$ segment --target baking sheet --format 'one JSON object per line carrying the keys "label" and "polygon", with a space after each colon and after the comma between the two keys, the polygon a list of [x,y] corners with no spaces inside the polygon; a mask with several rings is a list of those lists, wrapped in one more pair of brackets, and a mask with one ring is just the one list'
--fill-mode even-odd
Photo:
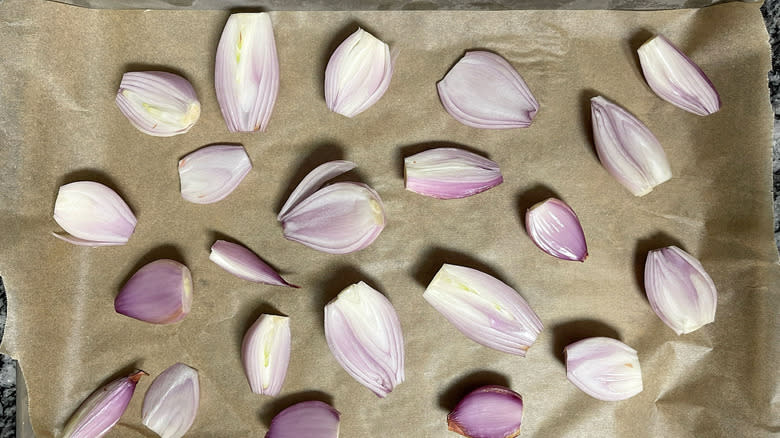
{"label": "baking sheet", "polygon": [[[262,436],[274,414],[298,400],[324,399],[342,412],[341,436],[455,436],[446,430],[446,414],[463,394],[482,384],[504,384],[524,395],[524,436],[768,436],[780,430],[777,387],[778,258],[772,237],[770,163],[771,113],[766,91],[770,51],[758,4],[733,3],[704,9],[654,12],[585,11],[272,13],[282,73],[279,97],[267,133],[227,133],[213,90],[213,56],[227,13],[196,11],[98,11],[38,0],[6,0],[0,7],[0,144],[0,272],[8,288],[9,316],[1,349],[19,360],[29,389],[31,422],[39,438],[56,436],[78,405],[97,387],[137,366],[155,376],[174,362],[182,361],[200,370],[202,405],[189,437]],[[340,256],[319,253],[283,238],[275,213],[308,169],[331,159],[349,159],[360,165],[351,177],[374,186],[385,202],[388,225],[375,243],[359,253]],[[546,327],[525,359],[494,351],[467,340],[421,298],[426,284],[445,261],[490,272],[520,291],[540,316]],[[361,279],[384,293],[397,309],[405,335],[407,380],[385,399],[379,399],[348,376],[329,353],[323,333],[323,306],[346,286]],[[434,85],[468,48],[496,50],[518,69],[542,106],[529,129],[484,132],[461,125],[441,108]],[[654,130],[670,159],[675,177],[643,198],[634,198],[601,168],[591,144],[588,99],[598,93],[626,107]],[[700,259],[719,289],[716,323],[679,338],[655,316],[644,297],[641,280],[646,251],[675,243]],[[352,120],[327,111],[322,96],[323,69],[333,48],[360,25],[400,50],[391,88],[374,107]],[[189,134],[155,139],[134,129],[114,106],[114,94],[124,71],[165,68],[190,78],[203,105],[202,117]],[[50,216],[59,185],[85,179],[107,183],[122,195],[140,220],[128,246],[92,249],[72,246],[49,235],[59,229]],[[402,156],[448,141],[481,151],[501,165],[505,183],[478,196],[449,202],[426,198],[403,190]],[[592,399],[566,381],[561,348],[573,340],[596,335],[617,337],[639,351],[645,391],[629,400],[610,404]],[[656,32],[662,32],[696,60],[721,92],[723,110],[706,118],[689,114],[657,98],[642,80],[635,53],[637,46]],[[175,326],[153,326],[113,313],[113,300],[122,284],[144,263],[164,257],[180,260],[192,269],[196,294],[191,315]],[[176,161],[192,150],[217,142],[243,143],[256,167],[228,199],[212,205],[191,205],[180,198]],[[251,394],[238,356],[243,333],[263,311],[290,315],[293,336],[292,359],[282,395],[274,398]],[[525,208],[551,195],[564,199],[580,215],[591,252],[585,264],[560,261],[538,251],[522,229]],[[229,275],[208,260],[209,247],[217,237],[241,242],[275,265],[298,290],[251,284]],[[155,436],[140,423],[141,399],[152,378],[145,378],[111,437]]]}

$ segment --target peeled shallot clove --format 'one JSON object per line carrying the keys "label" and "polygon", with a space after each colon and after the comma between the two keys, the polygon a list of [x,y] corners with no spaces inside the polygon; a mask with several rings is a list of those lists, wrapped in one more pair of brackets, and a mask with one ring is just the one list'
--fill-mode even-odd
{"label": "peeled shallot clove", "polygon": [[644,283],[648,299],[652,308],[661,320],[679,335],[692,332],[714,321],[717,303],[717,290],[711,278],[697,259],[674,245],[651,251],[647,257],[644,274]]}
{"label": "peeled shallot clove", "polygon": [[123,75],[116,97],[116,102],[120,110],[137,129],[152,136],[167,137],[188,132],[200,117],[201,107],[193,87],[185,78],[172,73],[157,71],[145,71],[141,72],[128,72]]}
{"label": "peeled shallot clove", "polygon": [[234,13],[229,17],[221,35],[216,54],[215,77],[215,88],[218,102],[229,131],[234,132],[242,132],[265,131],[273,110],[279,89],[279,66],[274,36],[270,16],[266,13]]}
{"label": "peeled shallot clove", "polygon": [[561,200],[554,198],[550,198],[531,207],[526,213],[525,223],[527,232],[535,244],[546,253],[563,260],[583,261],[588,257],[587,247],[583,230],[577,216],[571,208]]}
{"label": "peeled shallot clove", "polygon": [[404,165],[405,185],[406,189],[423,195],[441,199],[451,199],[468,197],[485,191],[502,183],[503,179],[498,164],[484,157],[462,149],[444,147],[427,150],[404,158]]}
{"label": "peeled shallot clove", "polygon": [[125,284],[116,298],[114,303],[116,312],[135,319],[156,324],[168,324],[180,321],[190,312],[193,296],[193,286],[191,274],[188,268],[182,264],[173,260],[165,259],[160,259],[147,264],[138,270]]}
{"label": "peeled shallot clove", "polygon": [[641,392],[643,388],[641,370],[636,350],[615,339],[603,337],[593,337],[584,339],[564,347],[566,362],[567,378],[576,386],[588,395],[603,401],[615,401],[627,399]]}
{"label": "peeled shallot clove", "polygon": [[265,438],[337,438],[339,434],[339,428],[340,412],[322,401],[305,401],[293,405],[278,413],[272,420]]}
{"label": "peeled shallot clove", "polygon": [[242,146],[234,145],[214,145],[201,148],[189,154],[180,160],[178,164],[182,197],[187,201],[198,204],[208,204],[217,202],[225,198],[236,189],[252,168],[250,160],[246,152]]}
{"label": "peeled shallot clove", "polygon": [[716,112],[720,109],[721,103],[720,96],[712,83],[700,67],[662,35],[657,35],[646,42],[637,50],[645,79],[652,90],[660,97],[678,107],[695,114],[705,116]]}
{"label": "peeled shallot clove", "polygon": [[182,363],[176,363],[164,371],[153,380],[144,397],[142,411],[142,423],[162,438],[179,438],[185,435],[194,422],[198,410],[200,393],[199,388],[198,371]]}
{"label": "peeled shallot clove", "polygon": [[495,53],[484,51],[469,51],[457,62],[437,85],[440,100],[448,113],[461,123],[475,128],[496,129],[521,128],[530,126],[539,108],[539,105],[523,79],[507,60]]}
{"label": "peeled shallot clove", "polygon": [[521,395],[508,388],[497,385],[488,385],[477,389],[466,395],[457,405],[447,418],[449,430],[470,438],[513,438],[519,435],[521,427],[523,412],[523,401]]}
{"label": "peeled shallot clove", "polygon": [[137,383],[142,376],[148,374],[139,370],[126,377],[115,380],[92,393],[81,405],[68,421],[63,431],[63,438],[98,438],[103,436],[117,423],[129,404],[134,393]]}
{"label": "peeled shallot clove", "polygon": [[295,189],[279,213],[278,218],[282,225],[284,235],[287,239],[299,242],[314,249],[333,254],[343,254],[358,251],[368,246],[379,236],[385,225],[384,207],[378,193],[365,184],[350,182],[340,182],[319,188],[328,180],[355,167],[354,163],[343,161],[333,161],[322,164],[307,175]]}
{"label": "peeled shallot clove", "polygon": [[392,61],[388,45],[360,28],[342,42],[332,55],[326,67],[325,76],[325,99],[328,108],[332,111],[351,118],[366,110],[378,101],[388,89],[393,72]]}
{"label": "peeled shallot clove", "polygon": [[669,163],[662,147],[656,138],[644,124],[626,110],[602,97],[598,96],[591,99],[591,108],[594,139],[597,153],[600,161],[607,171],[636,196],[645,196],[656,186],[670,179],[672,175]]}
{"label": "peeled shallot clove", "polygon": [[87,246],[109,246],[126,244],[133,232],[137,223],[136,218],[126,203],[116,192],[102,184],[91,181],[78,181],[60,187],[54,206],[54,219],[68,234],[52,233],[55,237],[76,245]]}
{"label": "peeled shallot clove", "polygon": [[272,268],[250,250],[238,244],[222,240],[218,240],[212,245],[209,259],[230,273],[240,278],[257,283],[298,288],[298,287],[287,282]]}
{"label": "peeled shallot clove", "polygon": [[512,288],[494,277],[474,269],[444,263],[425,291],[422,297],[467,337],[480,344],[501,351],[521,356],[525,356],[528,349],[532,346],[543,327],[539,318],[526,301]]}
{"label": "peeled shallot clove", "polygon": [[400,322],[393,306],[381,293],[361,281],[346,288],[332,301],[325,306],[325,333],[328,346],[339,363],[352,377],[375,393],[378,397],[385,397],[399,384],[404,381],[404,348]]}
{"label": "peeled shallot clove", "polygon": [[251,389],[253,393],[274,396],[279,394],[287,372],[290,357],[291,343],[291,335],[289,321],[289,317],[283,316],[263,314],[256,321],[244,336],[241,352],[243,367]]}

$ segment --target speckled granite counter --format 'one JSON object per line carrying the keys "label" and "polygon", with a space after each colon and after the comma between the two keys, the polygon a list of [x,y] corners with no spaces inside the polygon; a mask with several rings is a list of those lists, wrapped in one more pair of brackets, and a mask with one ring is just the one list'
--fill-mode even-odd
{"label": "speckled granite counter", "polygon": [[[762,9],[768,30],[773,52],[773,71],[769,72],[769,81],[770,95],[775,114],[775,119],[773,143],[773,163],[775,214],[775,237],[780,249],[780,0],[766,0]],[[16,437],[16,362],[7,356],[0,354],[0,438]],[[6,317],[7,305],[5,289],[0,279],[0,339],[2,339]]]}
{"label": "speckled granite counter", "polygon": [[775,202],[775,237],[780,249],[780,0],[767,0],[762,9],[769,33],[770,41],[773,53],[773,70],[769,74],[769,83],[771,100],[775,114],[773,145],[774,200]]}
{"label": "speckled granite counter", "polygon": [[[16,436],[16,362],[6,355],[0,354],[0,438],[10,438]],[[0,281],[0,340],[3,334],[6,318],[7,307],[6,292],[1,280]]]}

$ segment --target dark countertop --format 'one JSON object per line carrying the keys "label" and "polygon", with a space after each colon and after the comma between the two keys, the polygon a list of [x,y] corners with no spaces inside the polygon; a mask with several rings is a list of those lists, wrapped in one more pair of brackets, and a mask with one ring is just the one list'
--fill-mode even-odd
{"label": "dark countertop", "polygon": [[[768,31],[773,53],[773,69],[769,74],[769,92],[775,115],[773,145],[774,206],[775,214],[775,238],[780,249],[780,0],[766,0],[762,8]],[[0,438],[11,438],[16,436],[16,362],[8,356],[0,354]],[[0,278],[0,339],[2,339],[6,317],[7,305],[5,289]]]}

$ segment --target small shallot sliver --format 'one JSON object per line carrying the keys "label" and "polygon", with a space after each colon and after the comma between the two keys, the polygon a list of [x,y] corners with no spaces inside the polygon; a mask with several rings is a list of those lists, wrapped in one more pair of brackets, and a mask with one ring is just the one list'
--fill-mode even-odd
{"label": "small shallot sliver", "polygon": [[182,197],[187,201],[198,204],[208,204],[217,202],[225,198],[236,189],[253,167],[244,148],[239,145],[210,145],[197,150],[189,154],[180,160],[178,164]]}
{"label": "small shallot sliver", "polygon": [[177,363],[168,368],[155,378],[146,393],[143,401],[142,414],[143,424],[163,438],[180,438],[185,435],[192,425],[196,417],[199,405],[200,395],[198,372],[194,369],[182,363]]}
{"label": "small shallot sliver", "polygon": [[104,185],[93,181],[78,181],[61,186],[55,202],[53,219],[69,234],[53,233],[55,237],[73,244],[83,246],[113,246],[126,244],[133,233],[137,222],[136,218],[126,203],[116,192]]}
{"label": "small shallot sliver", "polygon": [[319,401],[305,401],[290,406],[277,414],[272,420],[265,438],[337,438],[339,434],[339,424],[341,413],[326,403]]}
{"label": "small shallot sliver", "polygon": [[224,119],[230,132],[241,132],[266,131],[278,94],[280,73],[276,45],[269,13],[233,13],[227,20],[217,48],[215,70],[215,86],[217,99]]}
{"label": "small shallot sliver", "polygon": [[380,293],[362,281],[346,288],[332,301],[325,306],[325,334],[329,348],[341,366],[356,380],[380,397],[385,397],[398,385],[404,381],[404,346],[400,323],[393,305]]}
{"label": "small shallot sliver", "polygon": [[62,438],[98,438],[109,432],[119,420],[131,401],[137,383],[141,377],[148,374],[143,371],[136,371],[127,376],[115,380],[94,392],[85,400],[68,421],[63,431]]}
{"label": "small shallot sliver", "polygon": [[263,314],[256,321],[244,336],[241,352],[243,367],[251,389],[253,393],[274,396],[279,394],[286,375],[290,359],[291,345],[291,335],[289,317],[283,316]]}
{"label": "small shallot sliver", "polygon": [[543,328],[542,322],[527,302],[511,287],[492,276],[474,269],[456,265],[444,264],[429,284],[422,297],[469,339],[493,349],[525,357],[527,351],[534,343]]}
{"label": "small shallot sliver", "polygon": [[521,427],[523,414],[523,401],[521,395],[510,389],[499,385],[487,385],[479,388],[466,395],[457,405],[447,418],[449,430],[470,438],[513,438],[519,435]]}
{"label": "small shallot sliver", "polygon": [[333,161],[322,164],[307,175],[292,193],[280,211],[278,218],[282,225],[284,237],[320,251],[333,254],[344,254],[354,252],[365,248],[375,241],[385,226],[385,216],[383,203],[377,192],[365,184],[350,182],[338,182],[321,188],[326,181],[355,167],[354,163],[343,161]]}
{"label": "small shallot sliver", "polygon": [[506,59],[494,53],[485,51],[469,51],[457,62],[437,85],[440,100],[448,113],[458,121],[468,126],[486,129],[498,129],[521,128],[530,126],[540,106],[522,77]]}
{"label": "small shallot sliver", "polygon": [[550,255],[563,260],[577,261],[584,262],[588,255],[588,251],[583,230],[577,215],[567,204],[557,198],[550,198],[531,207],[526,213],[526,229],[533,242],[543,251]]}
{"label": "small shallot sliver", "polygon": [[284,286],[298,288],[298,287],[287,282],[272,268],[268,265],[254,253],[244,246],[234,243],[222,240],[218,240],[211,246],[210,260],[230,273],[245,280],[253,282],[279,286]]}
{"label": "small shallot sliver", "polygon": [[675,331],[678,335],[690,333],[714,321],[717,304],[717,292],[714,282],[698,260],[686,252],[675,246],[653,250],[648,254],[645,266],[644,283],[648,299],[653,310],[664,323]]}
{"label": "small shallot sliver", "polygon": [[452,199],[468,197],[485,191],[502,183],[503,179],[498,164],[486,158],[471,152],[459,148],[444,147],[427,150],[404,158],[404,164],[405,186],[407,190],[423,195],[440,199]]}
{"label": "small shallot sliver", "polygon": [[618,401],[632,397],[643,390],[642,376],[637,352],[627,345],[615,339],[604,337],[585,338],[564,348],[566,363],[567,378],[576,386],[587,394],[597,399],[605,401]]}
{"label": "small shallot sliver", "polygon": [[187,79],[173,73],[158,71],[126,72],[122,78],[116,97],[116,102],[120,110],[137,129],[149,135],[163,137],[168,137],[188,132],[200,117],[201,107],[193,87]]}
{"label": "small shallot sliver", "polygon": [[637,50],[645,79],[652,90],[660,97],[678,107],[695,114],[705,116],[719,111],[721,104],[720,96],[711,81],[698,65],[662,35],[657,35],[646,42]]}
{"label": "small shallot sliver", "polygon": [[188,268],[177,261],[166,259],[160,259],[147,264],[138,270],[125,284],[116,298],[114,303],[116,312],[135,319],[156,324],[168,324],[180,321],[189,313],[192,304],[193,294],[193,286],[191,274]]}
{"label": "small shallot sliver", "polygon": [[598,157],[607,172],[636,196],[643,196],[649,193],[657,186],[671,178],[672,174],[669,162],[660,143],[650,130],[637,118],[621,107],[600,96],[591,99],[591,110],[594,140]]}
{"label": "small shallot sliver", "polygon": [[328,108],[332,111],[350,118],[354,117],[374,105],[384,94],[388,89],[393,73],[392,59],[388,45],[362,29],[358,29],[340,44],[331,57],[326,67],[325,76],[325,99]]}

